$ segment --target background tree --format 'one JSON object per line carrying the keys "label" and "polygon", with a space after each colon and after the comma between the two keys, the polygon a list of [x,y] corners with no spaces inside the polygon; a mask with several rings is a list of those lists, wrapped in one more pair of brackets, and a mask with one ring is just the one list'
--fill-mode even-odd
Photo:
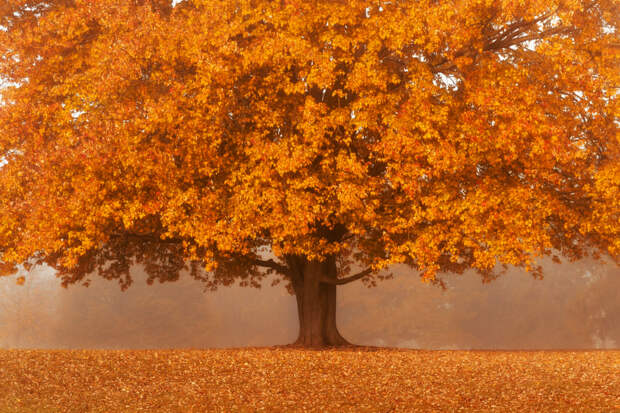
{"label": "background tree", "polygon": [[[470,271],[460,276],[445,278],[446,289],[440,289],[428,283],[412,282],[418,274],[404,266],[393,266],[394,278],[381,283],[380,288],[367,288],[361,283],[353,283],[338,290],[337,322],[344,336],[357,344],[429,349],[567,349],[617,348],[620,344],[620,304],[617,299],[620,283],[615,264],[587,261],[556,264],[544,258],[545,280],[534,279],[521,269],[512,269],[493,283],[482,284]],[[88,288],[60,288],[52,270],[44,267],[30,272],[23,287],[15,283],[16,277],[0,277],[0,348],[57,348],[195,348],[269,346],[294,340],[299,332],[295,300],[282,288],[257,289],[232,286],[213,292],[201,292],[201,282],[182,275],[178,282],[148,285],[144,281],[147,275],[136,265],[131,272],[134,282],[128,291],[120,291],[115,282],[96,277]]]}
{"label": "background tree", "polygon": [[[142,263],[151,280],[174,281],[185,266],[210,289],[236,281],[257,287],[267,272],[279,273],[297,299],[301,345],[346,344],[336,327],[336,287],[360,279],[373,284],[390,264],[403,263],[419,271],[424,279],[442,284],[437,272],[461,272],[471,267],[491,281],[497,262],[525,267],[540,275],[535,258],[556,253],[572,259],[603,252],[619,259],[620,175],[618,129],[618,3],[612,0],[576,1],[433,1],[368,3],[364,1],[185,1],[173,8],[168,1],[43,1],[7,0],[0,7],[0,76],[7,82],[0,111],[0,151],[6,164],[0,169],[0,252],[6,273],[17,264],[50,264],[66,284],[87,281],[91,273],[118,280],[125,289],[131,282],[129,268]],[[362,270],[351,275],[352,263]]]}
{"label": "background tree", "polygon": [[[59,292],[58,283],[53,279],[41,277],[39,270],[32,270],[26,280],[21,274],[15,279],[11,277],[0,277],[0,348],[14,348],[18,347],[43,348],[52,347],[56,339],[55,324],[51,315],[57,313],[59,306]],[[56,285],[55,289],[49,287]]]}
{"label": "background tree", "polygon": [[545,280],[534,279],[521,269],[511,268],[499,279],[492,283],[483,285],[470,274],[445,279],[446,289],[442,290],[427,284],[410,283],[411,270],[394,267],[394,279],[382,283],[380,291],[353,285],[339,297],[339,320],[344,334],[357,342],[385,346],[433,349],[557,349],[618,348],[620,341],[620,304],[616,298],[620,283],[615,264],[586,259],[575,263],[555,264],[548,258],[540,261],[545,273]]}

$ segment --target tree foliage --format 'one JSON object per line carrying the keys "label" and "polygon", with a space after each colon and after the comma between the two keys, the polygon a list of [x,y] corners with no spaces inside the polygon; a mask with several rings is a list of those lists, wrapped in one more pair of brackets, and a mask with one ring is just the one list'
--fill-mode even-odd
{"label": "tree foliage", "polygon": [[[5,0],[0,6],[0,76],[4,81],[0,115],[0,256],[5,273],[18,264],[46,263],[56,268],[66,284],[83,280],[92,272],[130,284],[129,267],[142,262],[152,280],[174,280],[186,265],[211,288],[239,279],[257,286],[267,269],[289,277],[294,257],[320,261],[336,256],[342,283],[363,277],[371,283],[379,270],[395,263],[407,263],[432,281],[439,271],[461,272],[474,267],[488,280],[497,262],[536,269],[536,257],[557,253],[574,259],[604,251],[617,260],[620,253],[620,144],[618,130],[619,4],[613,0],[503,0],[341,1],[187,0],[174,7],[164,0],[53,0],[43,1]],[[344,279],[353,262],[369,270]]]}

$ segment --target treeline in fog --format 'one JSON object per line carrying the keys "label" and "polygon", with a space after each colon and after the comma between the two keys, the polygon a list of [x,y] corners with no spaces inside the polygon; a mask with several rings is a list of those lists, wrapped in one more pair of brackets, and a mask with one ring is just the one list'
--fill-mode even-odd
{"label": "treeline in fog", "polygon": [[[376,288],[368,288],[358,282],[339,289],[338,319],[343,335],[356,344],[434,349],[541,349],[618,348],[620,344],[620,302],[617,298],[620,282],[616,266],[583,260],[577,263],[547,264],[545,280],[536,280],[525,272],[513,269],[489,284],[482,284],[475,274],[445,275],[447,290],[420,282],[418,276],[405,269],[394,268],[394,279],[380,282]],[[0,348],[186,348],[268,346],[293,342],[297,333],[297,317],[295,301],[281,285],[272,288],[268,282],[261,288],[224,287],[215,292],[204,292],[201,284],[187,276],[171,283],[147,285],[137,268],[132,286],[122,293],[117,283],[93,277],[91,287],[71,286],[64,290],[49,269],[39,268],[28,274],[24,285],[17,285],[13,276],[0,278]]]}

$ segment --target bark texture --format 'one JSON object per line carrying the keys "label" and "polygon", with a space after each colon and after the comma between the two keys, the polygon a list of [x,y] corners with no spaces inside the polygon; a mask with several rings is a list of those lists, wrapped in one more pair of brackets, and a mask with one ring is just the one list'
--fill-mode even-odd
{"label": "bark texture", "polygon": [[303,258],[295,257],[289,261],[294,273],[292,280],[297,302],[300,329],[298,338],[294,344],[307,347],[339,346],[351,344],[338,332],[336,322],[336,285],[321,282],[322,278],[336,279],[337,275],[336,260],[331,257],[322,262],[316,261],[310,261]]}

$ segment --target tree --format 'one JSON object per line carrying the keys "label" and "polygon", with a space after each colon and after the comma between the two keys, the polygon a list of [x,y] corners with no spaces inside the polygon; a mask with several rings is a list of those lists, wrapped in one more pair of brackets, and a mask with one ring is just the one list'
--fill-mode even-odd
{"label": "tree", "polygon": [[[53,342],[55,337],[54,324],[49,316],[58,310],[58,292],[57,284],[53,278],[41,271],[32,271],[28,280],[22,283],[23,276],[16,277],[18,282],[12,277],[0,277],[0,348],[33,348],[50,347],[48,343]],[[49,287],[53,285],[57,286],[55,290]]]}
{"label": "tree", "polygon": [[442,290],[426,284],[410,283],[411,272],[397,267],[393,269],[394,279],[383,283],[380,291],[352,285],[339,299],[340,318],[345,336],[357,341],[399,347],[475,349],[582,349],[606,346],[610,348],[617,347],[620,342],[620,304],[616,298],[620,283],[615,264],[585,259],[575,263],[555,264],[549,258],[541,260],[545,275],[544,281],[528,277],[522,269],[513,268],[493,283],[481,285],[470,273],[445,280],[448,288]]}
{"label": "tree", "polygon": [[556,254],[572,259],[604,253],[619,261],[620,174],[618,130],[619,5],[615,0],[501,1],[346,1],[186,0],[173,8],[167,0],[38,1],[6,0],[0,7],[0,76],[5,80],[0,111],[0,152],[5,160],[0,172],[0,252],[5,272],[11,272],[17,264],[54,266],[65,284],[87,281],[91,273],[118,280],[124,289],[132,282],[128,271],[136,262],[144,265],[150,280],[175,281],[185,267],[209,289],[235,282],[258,287],[268,273],[277,273],[297,299],[300,328],[298,345],[345,345],[336,325],[336,287],[359,279],[373,285],[390,265],[401,262],[419,271],[423,279],[442,284],[440,274],[475,268],[487,282],[495,277],[496,263],[524,267],[541,276],[537,257]]}

